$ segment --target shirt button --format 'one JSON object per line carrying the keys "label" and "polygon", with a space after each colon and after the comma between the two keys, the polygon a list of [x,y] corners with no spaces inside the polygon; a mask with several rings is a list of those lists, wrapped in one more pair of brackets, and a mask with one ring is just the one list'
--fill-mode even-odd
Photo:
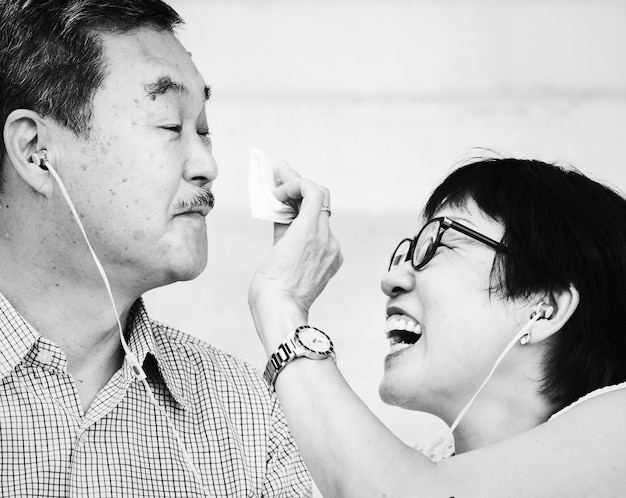
{"label": "shirt button", "polygon": [[52,363],[53,359],[53,355],[48,351],[44,350],[40,350],[36,356],[36,360],[41,363],[48,365]]}

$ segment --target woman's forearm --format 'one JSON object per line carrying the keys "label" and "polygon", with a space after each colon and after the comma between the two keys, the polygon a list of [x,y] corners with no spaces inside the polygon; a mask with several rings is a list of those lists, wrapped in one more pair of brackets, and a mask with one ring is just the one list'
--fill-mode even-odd
{"label": "woman's forearm", "polygon": [[412,488],[411,496],[444,496],[440,494],[428,494],[442,489],[442,483],[435,480],[437,465],[399,440],[380,422],[348,385],[331,359],[322,360],[298,359],[288,365],[277,379],[276,389],[294,437],[312,475],[324,497],[407,496],[407,490]]}

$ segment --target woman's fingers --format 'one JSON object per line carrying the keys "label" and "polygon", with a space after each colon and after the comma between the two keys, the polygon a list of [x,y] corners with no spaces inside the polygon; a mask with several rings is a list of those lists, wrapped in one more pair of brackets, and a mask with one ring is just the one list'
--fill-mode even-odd
{"label": "woman's fingers", "polygon": [[329,190],[325,187],[319,184],[319,188],[323,191],[324,197],[321,207],[320,205],[320,216],[322,221],[328,224],[331,214],[331,198]]}
{"label": "woman's fingers", "polygon": [[[311,235],[319,230],[329,232],[330,204],[330,193],[327,188],[301,177],[286,164],[281,177],[287,181],[275,189],[274,194],[281,201],[297,205],[298,215],[291,225],[274,224],[274,243],[280,240],[291,226],[308,225],[302,229],[306,229]],[[315,228],[311,227],[313,223],[318,224]]]}
{"label": "woman's fingers", "polygon": [[302,177],[299,173],[291,167],[289,163],[285,161],[279,161],[274,168],[274,173],[280,184],[285,183],[292,179]]}
{"label": "woman's fingers", "polygon": [[274,223],[274,239],[273,243],[275,244],[280,240],[281,240],[290,226],[289,224],[281,223]]}
{"label": "woman's fingers", "polygon": [[272,191],[278,200],[284,202],[291,202],[295,201],[300,203],[300,211],[306,208],[308,215],[311,215],[323,206],[328,206],[330,202],[330,194],[326,188],[313,182],[310,180],[298,177],[299,178],[292,178]]}

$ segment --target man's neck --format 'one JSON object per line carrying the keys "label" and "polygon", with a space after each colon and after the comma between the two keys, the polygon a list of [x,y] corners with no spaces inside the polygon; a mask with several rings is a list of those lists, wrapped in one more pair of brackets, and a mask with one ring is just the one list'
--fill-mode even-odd
{"label": "man's neck", "polygon": [[[74,274],[58,267],[51,269],[50,264],[28,264],[28,259],[20,264],[5,258],[0,264],[0,271],[3,276],[1,291],[13,306],[36,331],[59,346],[66,356],[68,370],[75,382],[85,411],[100,390],[121,366],[124,356],[120,336],[120,330],[111,301],[101,280],[97,278],[81,279]],[[124,330],[130,309],[138,296],[121,296],[118,294],[114,296],[122,330]]]}

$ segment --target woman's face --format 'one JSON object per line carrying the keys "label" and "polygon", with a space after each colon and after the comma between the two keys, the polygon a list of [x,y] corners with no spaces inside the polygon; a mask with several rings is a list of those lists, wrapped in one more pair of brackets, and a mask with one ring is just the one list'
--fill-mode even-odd
{"label": "woman's face", "polygon": [[[385,402],[409,409],[425,411],[436,414],[448,422],[455,417],[486,377],[497,358],[514,335],[523,326],[519,305],[513,300],[505,300],[496,292],[489,293],[491,271],[496,253],[495,249],[455,230],[447,229],[434,257],[423,267],[416,272],[409,261],[402,263],[390,270],[382,279],[382,290],[388,296],[386,333],[390,336],[390,351],[385,360],[385,370],[379,389],[381,397]],[[454,220],[497,241],[501,240],[504,230],[503,224],[487,217],[471,199],[463,208],[443,207],[437,214]],[[398,330],[414,328],[414,333],[398,334]]]}

